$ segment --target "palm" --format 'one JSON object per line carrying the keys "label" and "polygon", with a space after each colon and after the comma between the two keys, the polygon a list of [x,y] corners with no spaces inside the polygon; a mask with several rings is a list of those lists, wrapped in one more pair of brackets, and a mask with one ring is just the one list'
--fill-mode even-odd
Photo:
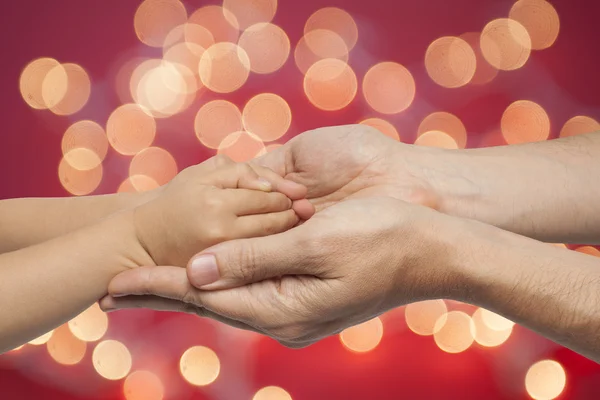
{"label": "palm", "polygon": [[318,211],[347,198],[381,195],[386,195],[411,202],[428,203],[429,199],[423,199],[423,193],[430,193],[426,184],[410,175],[407,168],[407,161],[399,156],[399,150],[403,150],[403,145],[370,128],[359,125],[319,129],[305,133],[295,138],[281,148],[261,158],[258,162],[275,170],[286,178],[304,185],[308,188],[308,197],[316,207]]}

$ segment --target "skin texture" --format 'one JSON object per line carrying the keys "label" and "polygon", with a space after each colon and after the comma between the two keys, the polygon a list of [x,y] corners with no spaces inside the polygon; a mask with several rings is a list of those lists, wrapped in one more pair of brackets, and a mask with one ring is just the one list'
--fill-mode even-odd
{"label": "skin texture", "polygon": [[[461,151],[420,148],[395,142],[365,127],[350,126],[321,129],[303,134],[257,162],[285,177],[308,187],[308,198],[318,212],[301,226],[271,237],[228,241],[209,248],[191,260],[186,272],[168,265],[129,271],[115,278],[108,287],[111,295],[100,302],[106,310],[135,307],[192,312],[240,327],[264,333],[291,347],[304,346],[397,306],[422,299],[447,298],[468,302],[493,310],[595,360],[600,360],[600,341],[596,334],[600,326],[600,264],[597,258],[560,249],[538,241],[584,241],[597,244],[600,213],[597,188],[589,183],[590,176],[595,176],[600,164],[592,155],[600,146],[599,133],[528,145]],[[195,259],[216,260],[218,274],[209,275],[196,269]]]}
{"label": "skin texture", "polygon": [[[295,208],[308,215],[312,213],[312,207],[299,200],[293,204],[289,197],[299,199],[305,195],[306,189],[300,185],[285,180],[264,168],[234,163],[226,158],[219,157],[183,171],[151,200],[132,210],[121,211],[90,225],[36,245],[0,255],[0,304],[6,305],[0,308],[0,352],[6,351],[32,339],[71,319],[107,293],[108,284],[113,277],[132,268],[166,262],[184,266],[191,255],[218,241],[259,236],[288,230],[299,221]],[[228,223],[227,230],[222,229],[223,220]],[[288,194],[273,192],[275,188]],[[28,301],[15,301],[24,297]],[[173,199],[178,199],[176,208]]]}

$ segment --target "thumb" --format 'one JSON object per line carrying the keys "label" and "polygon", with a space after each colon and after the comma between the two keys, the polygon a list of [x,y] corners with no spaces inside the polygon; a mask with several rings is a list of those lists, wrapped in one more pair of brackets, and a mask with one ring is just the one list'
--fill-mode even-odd
{"label": "thumb", "polygon": [[303,257],[300,253],[301,246],[298,242],[296,229],[279,234],[256,238],[235,240],[222,243],[207,249],[193,257],[187,265],[187,273],[189,281],[195,287],[206,290],[223,289],[236,287],[285,275],[301,274],[310,275],[310,271],[302,270],[307,267],[302,262]]}

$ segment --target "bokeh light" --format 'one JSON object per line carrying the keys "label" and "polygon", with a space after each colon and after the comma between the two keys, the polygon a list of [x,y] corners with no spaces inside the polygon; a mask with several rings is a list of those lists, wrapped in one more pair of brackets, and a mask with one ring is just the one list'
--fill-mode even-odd
{"label": "bokeh light", "polygon": [[485,309],[480,309],[481,319],[484,324],[490,328],[497,331],[502,331],[510,329],[515,325],[514,322],[504,317]]}
{"label": "bokeh light", "polygon": [[[186,24],[179,25],[173,28],[167,35],[164,41],[163,48],[165,52],[171,47],[176,44],[183,43],[191,44],[200,47],[204,50],[212,46],[215,42],[213,35],[208,29],[200,25],[192,23],[184,23]],[[197,68],[193,68],[195,71]]]}
{"label": "bokeh light", "polygon": [[291,396],[288,392],[281,388],[276,386],[270,386],[259,389],[255,394],[251,400],[292,400]]}
{"label": "bokeh light", "polygon": [[576,247],[575,251],[589,255],[595,256],[596,257],[600,257],[600,250],[597,249],[591,246],[581,246],[577,248]]}
{"label": "bokeh light", "polygon": [[492,66],[500,70],[514,70],[523,66],[527,61],[530,55],[531,49],[531,40],[527,31],[520,23],[514,20],[505,18],[500,18],[492,21],[485,26],[481,34],[480,41],[480,45],[483,56]]}
{"label": "bokeh light", "polygon": [[342,109],[352,102],[356,95],[357,89],[357,79],[355,74],[351,67],[343,61],[336,59],[328,58],[317,62],[309,68],[304,79],[304,91],[310,102],[316,107],[325,111],[334,111]]}
{"label": "bokeh light", "polygon": [[577,135],[582,134],[595,132],[600,131],[600,123],[594,119],[590,117],[584,116],[575,116],[567,121],[563,126],[560,132],[560,137],[568,137]]}
{"label": "bokeh light", "polygon": [[306,33],[300,40],[296,46],[294,53],[294,57],[296,65],[300,71],[304,74],[318,61],[329,58],[333,58],[348,62],[349,52],[347,45],[341,36],[332,31],[324,29],[317,29]]}
{"label": "bokeh light", "polygon": [[159,377],[149,371],[142,370],[138,371],[135,371],[128,375],[124,382],[123,389],[124,395],[126,400],[162,400],[164,395],[164,387]]}
{"label": "bokeh light", "polygon": [[473,343],[475,336],[475,326],[470,316],[461,311],[449,311],[446,315],[439,318],[435,325],[434,332],[434,340],[440,349],[448,353],[459,353],[468,349]]}
{"label": "bokeh light", "polygon": [[148,177],[155,181],[160,186],[164,185],[177,175],[178,171],[177,163],[171,154],[165,149],[158,147],[151,147],[143,150],[134,156],[130,164],[129,173],[130,177],[141,175]]}
{"label": "bokeh light", "polygon": [[267,74],[272,73],[278,70],[284,65],[288,58],[290,53],[290,41],[285,31],[278,26],[270,23],[258,23],[245,30],[240,37],[238,44],[245,51],[249,58],[251,71],[260,74]]}
{"label": "bokeh light", "polygon": [[218,149],[222,141],[230,134],[243,130],[242,115],[238,107],[229,101],[223,100],[214,100],[203,105],[195,116],[194,128],[196,135],[202,144],[212,149]]}
{"label": "bokeh light", "polygon": [[476,65],[475,72],[469,84],[482,85],[491,82],[498,74],[498,69],[489,64],[483,55],[481,50],[480,41],[481,34],[477,32],[468,32],[459,36],[459,37],[468,43],[474,51],[476,58]]}
{"label": "bokeh light", "polygon": [[142,107],[136,104],[125,104],[116,109],[110,116],[107,123],[106,132],[110,145],[118,152],[125,155],[134,155],[151,145],[154,140],[156,132],[156,123],[153,117],[148,114]]}
{"label": "bokeh light", "polygon": [[162,47],[169,32],[175,27],[185,23],[187,19],[187,13],[184,5],[178,0],[144,0],[138,7],[134,17],[134,28],[137,36],[141,42],[149,46],[156,47]]}
{"label": "bokeh light", "polygon": [[239,24],[236,17],[229,10],[217,5],[208,5],[194,11],[190,16],[188,20],[189,23],[196,24],[204,27],[210,31],[214,39],[215,43],[226,42],[236,43],[239,36]]}
{"label": "bokeh light", "polygon": [[245,50],[233,43],[224,42],[222,43],[217,43],[206,50],[202,55],[199,66],[199,74],[203,84],[212,91],[218,93],[230,93],[240,88],[247,81],[250,70],[250,60]]}
{"label": "bokeh light", "polygon": [[220,362],[218,357],[214,351],[204,346],[195,346],[186,350],[181,357],[180,362],[180,371],[185,380],[191,384],[197,386],[205,386],[214,382],[220,374]]}
{"label": "bokeh light", "polygon": [[392,62],[382,62],[371,67],[366,74],[363,81],[363,94],[368,104],[376,111],[385,114],[395,114],[404,111],[412,104],[415,94],[415,82],[411,73],[402,65]]}
{"label": "bokeh light", "polygon": [[217,154],[222,154],[227,156],[236,162],[245,162],[250,160],[265,153],[265,147],[263,142],[260,138],[253,134],[245,131],[239,131],[231,134],[224,138],[217,151]]}
{"label": "bokeh light", "polygon": [[370,118],[360,122],[360,124],[369,126],[374,128],[378,130],[385,135],[391,138],[397,140],[401,140],[398,132],[394,125],[387,121],[379,118]]}
{"label": "bokeh light", "polygon": [[433,335],[436,331],[436,322],[441,318],[445,318],[447,311],[446,303],[442,300],[428,300],[410,304],[405,307],[405,318],[408,328],[418,335],[427,336]]}
{"label": "bokeh light", "polygon": [[458,149],[459,147],[455,139],[446,133],[445,132],[433,130],[433,131],[424,132],[424,133],[417,137],[414,143],[416,145],[428,147],[434,147],[446,149]]}
{"label": "bokeh light", "polygon": [[185,91],[185,93],[194,93],[202,86],[198,78],[197,80],[199,62],[202,56],[208,47],[204,47],[195,43],[185,41],[176,43],[164,50],[163,59],[168,62],[166,66],[170,64],[181,74],[183,79],[190,75],[184,84],[179,83],[179,88],[169,81],[168,75],[164,77],[165,84],[169,84],[168,88],[174,91]]}
{"label": "bokeh light", "polygon": [[187,101],[189,94],[193,94],[198,88],[194,77],[190,70],[183,65],[163,60],[143,75],[139,82],[136,93],[134,97],[139,104],[146,110],[150,111],[151,115],[158,118],[168,117],[183,111],[192,101]]}
{"label": "bokeh light", "polygon": [[277,149],[283,146],[284,145],[276,143],[274,144],[270,144],[265,147],[265,152],[267,153]]}
{"label": "bokeh light", "polygon": [[552,4],[545,0],[519,0],[514,3],[509,14],[510,18],[517,21],[526,28],[531,39],[531,47],[535,50],[541,50],[550,47],[556,40],[558,36],[560,28],[560,23],[558,14]]}
{"label": "bokeh light", "polygon": [[525,386],[528,394],[535,400],[551,400],[556,398],[561,394],[565,387],[566,383],[566,374],[562,365],[555,361],[551,360],[542,360],[532,365],[527,372],[525,380]]}
{"label": "bokeh light", "polygon": [[52,330],[28,342],[29,344],[37,346],[42,345],[47,343],[52,336],[54,332],[54,330]]}
{"label": "bokeh light", "polygon": [[56,67],[60,65],[58,61],[52,58],[40,58],[31,62],[25,67],[20,76],[19,84],[21,96],[29,106],[35,109],[46,109],[48,108],[42,95],[42,87],[47,74]]}
{"label": "bokeh light", "polygon": [[91,342],[99,340],[104,336],[108,328],[108,315],[102,311],[97,303],[96,303],[68,322],[68,326],[74,336],[81,340],[88,342]]}
{"label": "bokeh light", "polygon": [[263,23],[270,22],[276,14],[278,2],[277,0],[223,0],[223,8],[230,13],[224,15],[229,18],[230,15],[234,16],[233,24],[238,26],[240,30],[244,30],[253,25],[259,23]]}
{"label": "bokeh light", "polygon": [[456,116],[450,113],[441,111],[432,113],[425,117],[418,128],[418,135],[421,135],[427,132],[434,131],[439,131],[447,134],[454,140],[459,148],[465,148],[467,141],[467,132],[465,127],[461,120]]}
{"label": "bokeh light", "polygon": [[95,348],[92,355],[92,362],[97,373],[104,378],[110,380],[119,380],[128,375],[132,365],[132,357],[127,347],[121,342],[114,340],[107,340],[99,343]]}
{"label": "bokeh light", "polygon": [[63,155],[67,163],[72,167],[78,170],[90,170],[100,165],[105,158],[108,150],[108,141],[104,129],[98,124],[92,121],[84,120],[73,124],[66,130],[62,140],[61,146]]}
{"label": "bokeh light", "polygon": [[550,131],[550,121],[548,115],[541,106],[534,102],[526,100],[520,100],[511,104],[502,115],[501,124],[502,135],[508,144],[516,144],[541,141],[545,140],[549,137]]}
{"label": "bokeh light", "polygon": [[63,157],[59,163],[58,174],[60,182],[64,189],[73,195],[80,196],[88,195],[97,189],[101,182],[103,177],[103,166],[101,164],[96,167],[89,170],[79,170],[73,167],[68,163],[66,158]]}
{"label": "bokeh light", "polygon": [[269,93],[263,93],[254,97],[247,102],[242,113],[242,119],[245,130],[257,136],[263,141],[273,141],[278,139],[284,135],[288,130],[291,124],[292,118],[291,110],[287,102],[281,97],[275,94]]}
{"label": "bokeh light", "polygon": [[511,326],[503,330],[498,330],[494,329],[484,322],[483,315],[485,310],[479,308],[473,313],[472,318],[475,328],[475,341],[482,346],[487,347],[494,347],[499,346],[507,341],[511,334],[513,327]]}
{"label": "bokeh light", "polygon": [[85,355],[87,347],[86,343],[80,340],[74,336],[66,325],[62,325],[56,329],[51,337],[46,344],[47,350],[49,354],[55,362],[64,365],[74,365],[80,362]]}
{"label": "bokeh light", "polygon": [[150,177],[143,175],[134,175],[129,177],[122,182],[117,190],[117,193],[131,193],[144,192],[156,189],[160,186],[155,180]]}
{"label": "bokeh light", "polygon": [[351,351],[361,353],[373,350],[380,342],[383,336],[383,326],[381,318],[377,317],[373,319],[346,329],[340,333],[340,340],[345,347]]}
{"label": "bokeh light", "polygon": [[46,75],[42,84],[42,97],[45,104],[52,112],[58,115],[70,115],[74,114],[82,109],[88,101],[91,93],[91,81],[86,71],[80,65],[69,63],[57,65],[50,70]]}
{"label": "bokeh light", "polygon": [[[358,41],[358,31],[357,24],[349,13],[339,8],[333,7],[327,7],[319,10],[312,14],[308,19],[305,25],[304,31],[305,35],[311,31],[321,29],[332,31],[338,34],[344,41],[348,50],[352,50]],[[309,47],[313,47],[309,36],[308,40],[309,42]]]}
{"label": "bokeh light", "polygon": [[448,88],[455,88],[463,86],[469,83],[475,74],[477,62],[475,53],[469,44],[464,40],[460,38],[451,36],[446,36],[438,39],[431,43],[426,52],[425,59],[425,64],[427,72],[431,79],[439,85]]}

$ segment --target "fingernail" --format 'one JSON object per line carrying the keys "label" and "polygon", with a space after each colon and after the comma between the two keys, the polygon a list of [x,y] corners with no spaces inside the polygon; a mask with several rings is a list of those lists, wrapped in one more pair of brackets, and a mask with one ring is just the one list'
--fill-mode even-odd
{"label": "fingernail", "polygon": [[258,179],[260,189],[264,191],[271,191],[272,189],[272,185],[269,181],[262,177]]}
{"label": "fingernail", "polygon": [[207,254],[208,255],[202,255],[192,260],[190,267],[190,279],[195,287],[199,287],[216,282],[219,278],[219,273],[215,256]]}

